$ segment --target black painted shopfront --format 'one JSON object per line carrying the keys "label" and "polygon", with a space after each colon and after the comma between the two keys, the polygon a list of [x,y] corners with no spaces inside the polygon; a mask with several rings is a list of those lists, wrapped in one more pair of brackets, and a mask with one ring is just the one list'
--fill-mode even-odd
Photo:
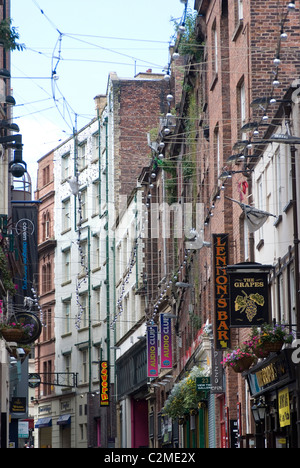
{"label": "black painted shopfront", "polygon": [[268,358],[261,361],[244,374],[247,379],[251,396],[254,401],[252,408],[262,408],[264,416],[256,424],[256,448],[298,448],[297,435],[297,411],[299,403],[298,399],[296,371],[298,372],[297,366],[292,361],[293,349],[286,349],[277,354],[271,354]]}

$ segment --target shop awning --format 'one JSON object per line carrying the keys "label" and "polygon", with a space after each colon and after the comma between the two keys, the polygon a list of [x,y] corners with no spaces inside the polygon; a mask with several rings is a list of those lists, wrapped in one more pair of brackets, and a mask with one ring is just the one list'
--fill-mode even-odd
{"label": "shop awning", "polygon": [[35,425],[35,428],[41,428],[52,427],[52,418],[40,418]]}
{"label": "shop awning", "polygon": [[60,416],[57,422],[58,425],[70,425],[71,423],[71,416],[70,414],[67,414]]}

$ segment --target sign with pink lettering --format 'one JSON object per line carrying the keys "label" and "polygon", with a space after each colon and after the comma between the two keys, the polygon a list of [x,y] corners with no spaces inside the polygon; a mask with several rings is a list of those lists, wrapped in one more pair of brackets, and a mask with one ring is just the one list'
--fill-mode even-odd
{"label": "sign with pink lettering", "polygon": [[155,324],[147,327],[147,373],[148,377],[158,377],[159,373],[158,350],[158,328]]}
{"label": "sign with pink lettering", "polygon": [[160,340],[161,354],[161,368],[163,369],[172,368],[172,337],[171,318],[167,317],[165,314],[161,314],[160,319],[161,341]]}

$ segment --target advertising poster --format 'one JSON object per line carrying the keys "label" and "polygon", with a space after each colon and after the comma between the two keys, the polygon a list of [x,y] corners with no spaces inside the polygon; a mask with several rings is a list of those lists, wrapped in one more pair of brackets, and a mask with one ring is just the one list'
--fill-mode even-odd
{"label": "advertising poster", "polygon": [[159,373],[159,369],[158,348],[158,327],[154,325],[147,327],[147,377],[158,377]]}
{"label": "advertising poster", "polygon": [[16,246],[20,257],[22,261],[22,267],[23,269],[21,277],[14,278],[14,282],[17,287],[17,293],[15,297],[15,302],[22,305],[24,304],[24,297],[32,297],[32,289],[38,270],[37,228],[37,210],[36,206],[13,206],[13,210],[12,214],[15,231]]}
{"label": "advertising poster", "polygon": [[171,318],[167,317],[166,314],[161,314],[160,319],[161,340],[160,344],[161,348],[161,369],[165,369],[172,368],[173,364],[172,359],[172,337]]}

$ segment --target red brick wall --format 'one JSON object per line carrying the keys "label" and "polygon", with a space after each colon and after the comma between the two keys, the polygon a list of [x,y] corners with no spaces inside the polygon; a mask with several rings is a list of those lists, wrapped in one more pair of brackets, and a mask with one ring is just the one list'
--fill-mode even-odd
{"label": "red brick wall", "polygon": [[114,93],[116,117],[116,127],[119,137],[119,156],[118,168],[116,168],[116,184],[119,184],[121,195],[129,195],[136,185],[137,180],[143,167],[148,166],[151,159],[151,151],[147,143],[147,134],[151,129],[158,128],[159,120],[159,116],[166,113],[168,111],[166,97],[168,93],[168,84],[162,79],[153,81],[150,79],[147,80],[137,79],[135,80],[121,80],[115,81],[114,89]]}

